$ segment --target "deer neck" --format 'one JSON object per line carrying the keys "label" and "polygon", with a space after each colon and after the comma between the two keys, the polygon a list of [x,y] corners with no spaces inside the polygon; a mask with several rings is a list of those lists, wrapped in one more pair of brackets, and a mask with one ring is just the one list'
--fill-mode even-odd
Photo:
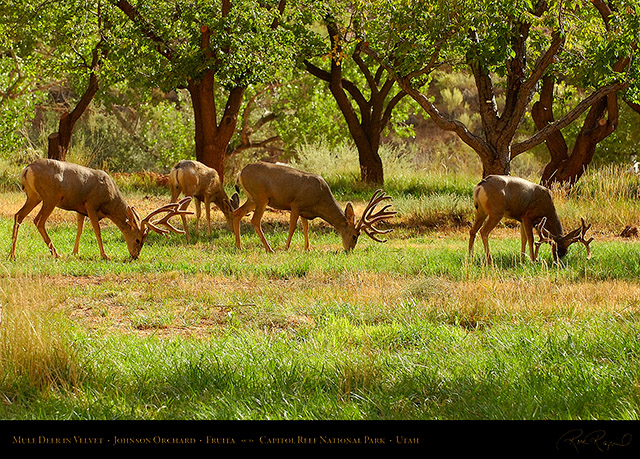
{"label": "deer neck", "polygon": [[134,232],[134,228],[130,224],[127,215],[127,209],[128,205],[124,199],[119,199],[111,202],[109,207],[109,212],[104,215],[111,220],[124,234],[128,234]]}
{"label": "deer neck", "polygon": [[349,225],[348,221],[343,210],[338,206],[337,202],[334,201],[329,205],[317,209],[317,217],[321,218],[334,227],[337,231],[341,233],[347,229]]}
{"label": "deer neck", "polygon": [[547,221],[545,225],[545,229],[547,229],[555,241],[561,239],[564,235],[562,226],[559,218],[556,213],[555,213],[547,217]]}

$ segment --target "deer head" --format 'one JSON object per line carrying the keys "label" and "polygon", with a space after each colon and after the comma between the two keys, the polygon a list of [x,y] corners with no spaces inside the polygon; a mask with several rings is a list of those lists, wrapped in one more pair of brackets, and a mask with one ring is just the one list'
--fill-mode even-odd
{"label": "deer head", "polygon": [[594,238],[585,239],[585,234],[590,229],[591,224],[587,225],[584,220],[584,218],[581,218],[581,226],[565,235],[558,237],[552,237],[551,233],[545,228],[546,218],[543,218],[538,225],[536,225],[540,240],[535,243],[535,252],[536,256],[541,245],[545,243],[549,243],[552,249],[553,256],[555,261],[562,258],[567,254],[569,246],[576,242],[580,242],[585,246],[587,253],[587,259],[591,258],[590,244]]}
{"label": "deer head", "polygon": [[[184,234],[185,232],[173,226],[169,221],[172,217],[180,215],[190,215],[194,213],[186,210],[193,197],[186,197],[178,202],[165,205],[158,208],[148,214],[145,218],[141,219],[135,208],[131,206],[127,206],[127,222],[130,226],[130,230],[124,233],[128,249],[132,258],[137,259],[148,235],[151,230],[162,235],[166,235],[170,232],[174,232],[180,234]],[[163,213],[166,213],[163,217],[155,221],[151,218]]]}
{"label": "deer head", "polygon": [[376,207],[383,201],[392,199],[379,188],[373,195],[364,210],[359,220],[355,222],[355,213],[351,204],[347,204],[345,212],[348,222],[348,230],[341,233],[344,249],[348,251],[352,250],[356,245],[359,235],[363,232],[372,239],[378,242],[386,242],[386,239],[380,239],[376,235],[390,233],[392,229],[381,230],[375,227],[376,223],[393,217],[397,212],[388,210],[392,204],[388,204],[376,211]]}

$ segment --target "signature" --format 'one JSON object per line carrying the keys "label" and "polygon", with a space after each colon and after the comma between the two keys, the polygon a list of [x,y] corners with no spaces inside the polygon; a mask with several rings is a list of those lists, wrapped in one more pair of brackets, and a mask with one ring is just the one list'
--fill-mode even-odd
{"label": "signature", "polygon": [[581,429],[573,429],[562,435],[556,444],[557,449],[564,447],[572,447],[578,452],[586,448],[594,448],[600,452],[606,452],[612,449],[630,446],[632,439],[631,433],[624,433],[621,437],[612,440],[607,438],[607,432],[603,430],[595,430],[590,432],[586,432]]}

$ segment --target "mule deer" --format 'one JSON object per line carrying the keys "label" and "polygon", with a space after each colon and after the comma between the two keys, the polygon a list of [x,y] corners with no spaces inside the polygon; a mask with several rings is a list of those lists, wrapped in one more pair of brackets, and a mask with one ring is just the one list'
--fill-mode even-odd
{"label": "mule deer", "polygon": [[[542,186],[517,177],[497,175],[490,175],[485,178],[474,188],[473,195],[474,205],[476,209],[475,220],[470,230],[469,249],[469,257],[473,255],[473,247],[476,234],[479,229],[485,249],[487,264],[492,264],[488,241],[488,237],[490,233],[503,217],[511,218],[520,222],[521,240],[521,253],[525,253],[528,243],[530,258],[535,262],[540,244],[547,242],[551,244],[554,260],[565,257],[569,246],[575,242],[582,242],[587,249],[588,258],[590,254],[589,243],[594,239],[584,240],[585,233],[590,227],[585,224],[583,219],[581,227],[565,235],[554,205],[550,190]],[[534,226],[539,233],[540,241],[535,243],[535,250],[533,231]]]}
{"label": "mule deer", "polygon": [[234,230],[237,248],[241,248],[240,235],[240,222],[243,217],[253,210],[251,222],[267,252],[273,252],[261,229],[261,220],[266,207],[290,211],[289,232],[285,249],[289,248],[299,218],[301,219],[305,242],[305,249],[309,251],[308,227],[309,221],[319,217],[333,226],[341,236],[345,252],[354,248],[362,231],[374,240],[382,242],[376,235],[387,233],[392,229],[382,230],[375,227],[375,223],[391,218],[397,212],[389,210],[390,204],[375,212],[376,205],[385,200],[392,199],[380,190],[376,191],[357,222],[352,204],[348,202],[344,211],[338,205],[327,183],[321,176],[298,170],[289,166],[262,162],[248,164],[238,175],[238,181],[247,194],[247,201],[234,212]]}
{"label": "mule deer", "polygon": [[[199,224],[201,213],[201,202],[204,202],[208,232],[211,236],[210,206],[212,202],[221,210],[227,222],[229,229],[233,231],[233,210],[239,206],[239,196],[235,193],[230,200],[224,190],[217,171],[197,161],[187,160],[182,160],[175,165],[170,172],[169,177],[171,192],[171,202],[176,202],[180,193],[194,198],[196,206],[196,235],[199,235]],[[185,215],[182,219],[187,241],[190,241]]]}
{"label": "mule deer", "polygon": [[[135,209],[128,205],[114,181],[106,172],[89,168],[71,163],[47,159],[39,159],[24,168],[20,177],[27,199],[22,208],[15,214],[10,255],[10,259],[15,259],[15,251],[19,227],[24,219],[36,206],[42,202],[42,207],[33,221],[53,256],[60,257],[45,229],[45,223],[56,207],[66,210],[77,212],[77,233],[73,251],[74,255],[78,253],[80,238],[83,228],[85,216],[89,217],[94,230],[102,259],[109,259],[105,252],[102,241],[99,221],[105,217],[109,218],[123,233],[131,257],[137,260],[150,229],[160,234],[166,234],[170,231],[183,233],[168,222],[172,216],[187,214],[186,208],[192,198],[187,198],[177,203],[163,206],[153,211],[142,220]],[[151,219],[162,212],[167,214],[157,222]]]}

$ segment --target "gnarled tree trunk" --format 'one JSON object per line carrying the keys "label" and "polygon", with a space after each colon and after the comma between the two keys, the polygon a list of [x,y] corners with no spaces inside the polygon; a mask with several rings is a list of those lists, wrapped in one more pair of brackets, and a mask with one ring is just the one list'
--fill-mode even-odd
{"label": "gnarled tree trunk", "polygon": [[[616,91],[611,93],[595,101],[591,106],[570,153],[563,135],[560,131],[554,133],[546,140],[546,146],[552,158],[543,171],[541,179],[542,184],[548,186],[555,183],[570,187],[576,183],[586,170],[593,158],[598,144],[616,130],[619,119],[619,109]],[[533,106],[532,117],[539,130],[553,122],[553,96],[555,81],[552,76],[548,75],[544,77],[539,101]],[[612,12],[610,4],[602,0],[592,0],[593,5],[597,8],[608,31],[609,23]],[[616,72],[622,72],[628,65],[630,61],[627,56],[619,56],[612,69]]]}
{"label": "gnarled tree trunk", "polygon": [[97,73],[100,61],[100,49],[101,43],[99,43],[92,52],[92,56],[91,71],[87,88],[76,106],[71,112],[67,111],[63,113],[59,120],[58,131],[49,135],[47,156],[49,159],[66,160],[67,153],[69,148],[74,127],[76,123],[84,113],[97,92],[99,86]]}
{"label": "gnarled tree trunk", "polygon": [[[219,123],[215,99],[215,69],[209,69],[198,79],[189,79],[187,87],[191,97],[195,123],[195,145],[196,159],[208,166],[216,169],[222,182],[224,179],[224,168],[227,148],[235,131],[244,93],[246,88],[241,86],[237,86],[230,90],[225,108]],[[201,47],[206,57],[213,57],[209,46],[210,40],[210,29],[206,26],[201,27]]]}
{"label": "gnarled tree trunk", "polygon": [[363,50],[361,45],[357,46],[351,58],[367,81],[371,95],[368,100],[353,82],[344,78],[342,71],[344,55],[343,57],[342,40],[338,26],[332,18],[326,18],[325,22],[331,45],[331,67],[329,71],[324,70],[305,60],[305,65],[308,72],[329,84],[329,88],[343,116],[358,151],[361,180],[366,184],[380,185],[384,184],[384,171],[382,159],[379,154],[380,140],[383,130],[389,122],[393,110],[398,103],[407,94],[403,89],[391,95],[395,82],[394,78],[382,79],[384,72],[378,71],[372,74],[360,55]]}
{"label": "gnarled tree trunk", "polygon": [[[558,130],[547,139],[546,146],[552,158],[546,166],[541,177],[541,184],[548,186],[555,183],[570,187],[577,182],[593,159],[597,145],[616,129],[618,121],[618,112],[617,95],[613,93],[595,102],[591,107],[586,117],[581,130],[576,139],[572,150],[570,151],[562,133]],[[541,129],[549,123],[553,122],[553,89],[555,85],[553,77],[546,76],[543,83],[540,99],[533,107],[532,116],[537,128]]]}

